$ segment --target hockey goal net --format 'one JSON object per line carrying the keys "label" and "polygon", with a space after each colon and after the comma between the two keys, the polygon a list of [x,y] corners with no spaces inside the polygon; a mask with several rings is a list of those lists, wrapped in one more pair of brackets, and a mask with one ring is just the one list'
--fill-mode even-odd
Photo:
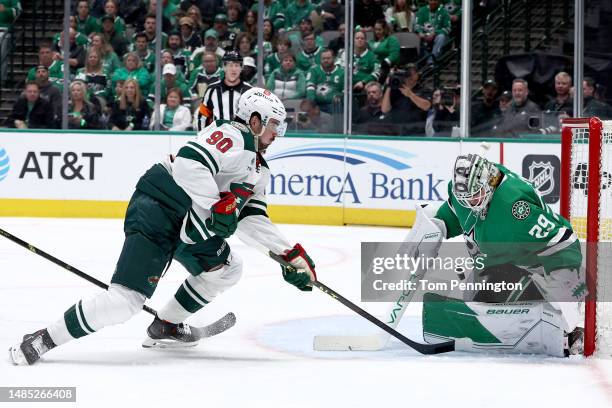
{"label": "hockey goal net", "polygon": [[564,119],[562,131],[561,172],[561,194],[560,203],[561,215],[570,220],[575,232],[581,240],[587,243],[585,253],[587,284],[589,295],[585,303],[585,356],[593,355],[612,356],[612,269],[612,255],[609,244],[612,240],[612,121],[602,121],[597,118],[584,119],[583,118]]}

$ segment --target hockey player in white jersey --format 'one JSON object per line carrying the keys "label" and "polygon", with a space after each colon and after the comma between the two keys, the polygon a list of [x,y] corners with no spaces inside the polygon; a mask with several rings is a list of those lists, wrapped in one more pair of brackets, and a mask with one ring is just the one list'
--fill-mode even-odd
{"label": "hockey player in white jersey", "polygon": [[61,318],[45,328],[24,336],[22,342],[10,348],[9,353],[14,364],[33,364],[47,351],[71,340],[91,334],[107,326],[125,322],[140,311],[146,299],[152,296],[170,261],[174,259],[181,263],[190,274],[166,305],[160,310],[147,330],[144,347],[196,345],[200,337],[184,321],[238,281],[242,272],[242,261],[225,240],[238,229],[242,234],[283,257],[297,268],[297,272],[282,271],[284,279],[304,291],[311,290],[311,281],[316,280],[314,264],[300,244],[292,245],[267,217],[264,191],[271,175],[261,154],[278,136],[284,136],[286,112],[282,102],[268,90],[253,88],[243,94],[238,105],[235,121],[217,121],[199,132],[195,140],[189,142],[165,162],[155,165],[142,176],[130,201],[124,222],[125,242],[108,290],[90,299],[81,300],[67,310]]}

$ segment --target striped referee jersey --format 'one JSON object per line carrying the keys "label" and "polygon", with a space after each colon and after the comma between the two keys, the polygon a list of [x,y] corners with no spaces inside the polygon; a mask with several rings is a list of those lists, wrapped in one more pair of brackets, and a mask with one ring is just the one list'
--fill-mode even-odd
{"label": "striped referee jersey", "polygon": [[229,86],[223,81],[218,81],[209,86],[202,100],[197,113],[197,120],[198,130],[202,129],[214,120],[233,120],[239,99],[242,94],[252,87],[251,85],[242,81],[238,84],[234,86]]}

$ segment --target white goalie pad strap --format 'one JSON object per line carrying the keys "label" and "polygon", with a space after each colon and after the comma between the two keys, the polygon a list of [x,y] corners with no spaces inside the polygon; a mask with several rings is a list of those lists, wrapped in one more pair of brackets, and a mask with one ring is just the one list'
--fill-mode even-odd
{"label": "white goalie pad strap", "polygon": [[405,238],[405,244],[401,246],[401,251],[408,254],[413,257],[423,256],[428,257],[433,257],[437,256],[440,247],[446,235],[446,228],[444,223],[440,220],[433,218],[428,215],[428,205],[416,205],[416,215],[415,222],[411,230]]}

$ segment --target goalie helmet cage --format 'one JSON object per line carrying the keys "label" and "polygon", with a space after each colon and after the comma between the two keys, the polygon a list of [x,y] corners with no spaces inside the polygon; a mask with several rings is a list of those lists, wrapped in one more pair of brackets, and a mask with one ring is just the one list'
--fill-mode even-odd
{"label": "goalie helmet cage", "polygon": [[561,166],[561,184],[560,213],[570,221],[577,236],[582,240],[586,240],[586,277],[589,294],[585,302],[585,326],[584,353],[587,357],[593,354],[604,356],[612,356],[612,304],[608,298],[612,295],[612,291],[609,267],[612,254],[602,249],[600,243],[612,240],[612,121],[604,121],[594,118],[571,118],[563,120],[562,133]]}

